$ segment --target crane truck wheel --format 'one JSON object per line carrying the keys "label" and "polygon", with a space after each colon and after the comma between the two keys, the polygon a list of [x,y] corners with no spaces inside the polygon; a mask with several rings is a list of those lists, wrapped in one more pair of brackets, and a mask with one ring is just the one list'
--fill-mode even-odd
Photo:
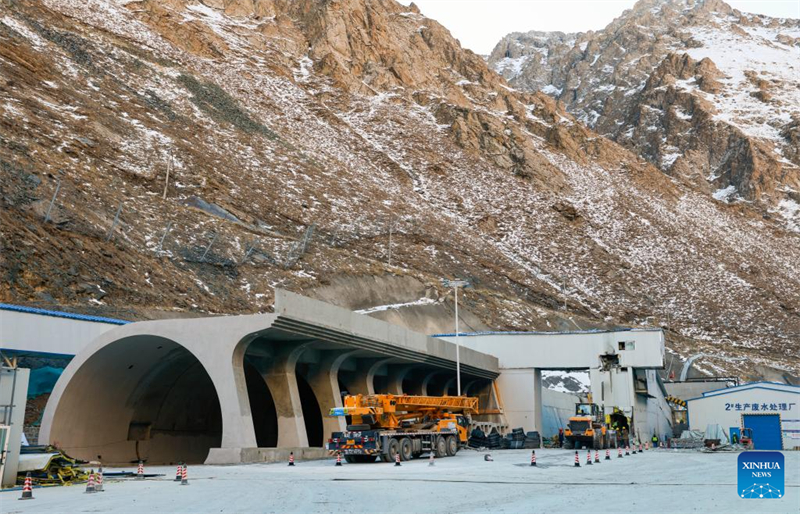
{"label": "crane truck wheel", "polygon": [[447,449],[446,438],[442,436],[436,436],[435,447],[436,458],[443,458],[447,456]]}
{"label": "crane truck wheel", "polygon": [[400,440],[400,457],[402,461],[410,461],[412,458],[412,453],[413,449],[411,439],[406,437]]}
{"label": "crane truck wheel", "polygon": [[446,451],[448,456],[455,456],[458,449],[458,444],[456,438],[453,436],[448,436],[446,439]]}
{"label": "crane truck wheel", "polygon": [[394,462],[396,459],[396,457],[400,451],[400,444],[398,440],[394,438],[390,438],[388,444],[387,449],[387,453],[389,458],[389,462]]}

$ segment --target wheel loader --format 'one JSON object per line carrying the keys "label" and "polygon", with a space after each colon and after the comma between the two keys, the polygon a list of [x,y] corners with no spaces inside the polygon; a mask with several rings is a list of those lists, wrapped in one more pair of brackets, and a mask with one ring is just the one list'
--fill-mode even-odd
{"label": "wheel loader", "polygon": [[569,449],[579,449],[583,447],[594,449],[614,448],[618,446],[627,444],[628,425],[628,419],[622,412],[615,408],[612,414],[604,415],[599,406],[593,403],[577,403],[575,415],[569,418],[568,426],[564,432],[564,446]]}

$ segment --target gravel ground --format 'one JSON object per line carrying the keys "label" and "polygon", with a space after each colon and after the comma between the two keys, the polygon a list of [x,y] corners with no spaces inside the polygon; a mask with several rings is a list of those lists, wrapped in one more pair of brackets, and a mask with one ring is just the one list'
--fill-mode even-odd
{"label": "gravel ground", "polygon": [[574,468],[574,453],[566,450],[537,450],[537,468],[530,467],[528,450],[493,451],[494,462],[485,462],[483,453],[466,449],[453,458],[438,460],[432,468],[425,459],[404,463],[400,468],[388,463],[335,465],[333,461],[298,462],[293,469],[284,464],[189,467],[189,487],[173,482],[175,467],[147,467],[147,473],[165,473],[166,477],[143,480],[107,480],[104,493],[85,495],[83,486],[35,489],[33,501],[17,501],[20,492],[0,493],[3,513],[73,513],[86,512],[141,513],[192,513],[291,512],[316,513],[475,513],[479,512],[610,513],[788,513],[797,514],[800,509],[800,452],[786,452],[786,493],[783,499],[748,500],[737,497],[737,453],[709,454],[660,450],[618,459],[612,452],[612,460],[585,467],[585,452],[581,452],[581,468]]}

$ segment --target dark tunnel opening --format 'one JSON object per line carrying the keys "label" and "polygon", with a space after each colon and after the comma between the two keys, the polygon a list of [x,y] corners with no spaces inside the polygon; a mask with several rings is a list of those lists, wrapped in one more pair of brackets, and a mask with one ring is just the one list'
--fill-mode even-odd
{"label": "dark tunnel opening", "polygon": [[273,397],[264,379],[255,366],[245,359],[244,364],[245,379],[253,422],[257,447],[277,447],[278,437],[278,419]]}
{"label": "dark tunnel opening", "polygon": [[320,408],[313,390],[306,380],[299,374],[297,374],[297,382],[308,441],[310,447],[323,447],[324,432],[322,416]]}

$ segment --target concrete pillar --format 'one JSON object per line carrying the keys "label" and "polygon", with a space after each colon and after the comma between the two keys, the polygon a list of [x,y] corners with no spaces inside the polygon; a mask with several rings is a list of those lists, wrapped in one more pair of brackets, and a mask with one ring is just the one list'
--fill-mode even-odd
{"label": "concrete pillar", "polygon": [[338,431],[344,431],[346,427],[346,421],[344,417],[335,417],[329,416],[330,409],[342,406],[341,395],[338,378],[339,370],[343,362],[358,351],[332,351],[324,353],[319,364],[312,367],[308,374],[308,382],[314,393],[321,411],[323,422],[323,439],[327,439],[331,433]]}
{"label": "concrete pillar", "polygon": [[543,394],[541,370],[536,368],[523,368],[519,369],[503,369],[497,381],[504,404],[504,411],[510,428],[522,427],[527,431],[536,430],[541,433],[543,428],[542,417],[542,410]]}
{"label": "concrete pillar", "polygon": [[533,407],[533,423],[534,427],[533,430],[538,431],[542,434],[543,428],[543,411],[542,407],[543,403],[542,382],[542,373],[540,368],[534,368],[533,373],[534,402]]}
{"label": "concrete pillar", "polygon": [[7,434],[8,452],[5,456],[2,479],[2,487],[9,487],[16,484],[18,465],[26,406],[30,370],[23,368],[8,368],[4,366],[0,368],[0,405],[6,406],[4,410],[4,419],[0,418],[0,423],[11,426]]}
{"label": "concrete pillar", "polygon": [[308,440],[297,381],[296,370],[297,361],[309,343],[294,346],[282,345],[278,348],[269,366],[259,366],[259,371],[265,379],[273,398],[278,419],[278,440],[277,447],[281,448],[308,447]]}
{"label": "concrete pillar", "polygon": [[357,361],[357,368],[354,380],[348,386],[351,394],[356,394],[371,395],[375,394],[374,383],[374,376],[380,367],[392,361],[389,357],[388,359],[361,359]]}

